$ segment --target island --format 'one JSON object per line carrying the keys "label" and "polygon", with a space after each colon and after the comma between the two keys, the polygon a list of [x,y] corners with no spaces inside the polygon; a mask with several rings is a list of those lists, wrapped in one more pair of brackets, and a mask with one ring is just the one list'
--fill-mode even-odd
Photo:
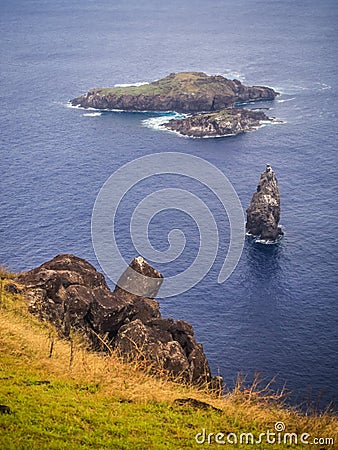
{"label": "island", "polygon": [[273,122],[264,112],[260,111],[250,110],[242,108],[227,108],[217,112],[196,114],[180,119],[173,119],[161,125],[161,126],[185,136],[192,137],[219,137],[239,134],[248,131],[254,130],[261,126],[263,122]]}
{"label": "island", "polygon": [[69,101],[71,105],[77,107],[110,110],[148,112],[165,112],[172,111],[189,115],[180,119],[172,120],[162,126],[167,129],[186,136],[197,137],[213,137],[237,134],[257,128],[263,121],[271,121],[264,112],[246,109],[237,106],[243,103],[267,100],[272,100],[279,94],[271,88],[263,86],[245,86],[238,79],[231,80],[219,75],[208,75],[202,72],[182,72],[171,74],[157,81],[139,86],[134,86],[92,89],[85,94]]}

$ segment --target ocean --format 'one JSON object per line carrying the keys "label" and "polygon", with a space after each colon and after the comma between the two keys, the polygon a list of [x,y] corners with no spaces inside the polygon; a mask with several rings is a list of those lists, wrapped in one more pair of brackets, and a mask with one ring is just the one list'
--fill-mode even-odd
{"label": "ocean", "polygon": [[[196,338],[202,343],[214,374],[221,374],[230,389],[241,372],[249,383],[257,372],[267,383],[275,377],[275,390],[285,385],[291,393],[290,403],[323,407],[338,399],[337,190],[337,90],[338,4],[335,0],[312,1],[227,0],[158,2],[154,0],[117,2],[84,0],[27,1],[5,0],[1,2],[1,99],[2,113],[1,150],[0,261],[15,271],[29,270],[61,253],[72,253],[86,259],[102,271],[94,251],[91,235],[91,218],[95,200],[105,182],[117,169],[137,158],[157,153],[176,152],[203,158],[221,171],[232,184],[245,212],[266,163],[270,163],[278,178],[281,196],[281,221],[285,234],[280,244],[271,246],[256,245],[247,239],[239,263],[230,277],[221,285],[217,281],[229,241],[227,218],[219,203],[204,186],[178,175],[157,176],[140,183],[122,203],[117,218],[116,239],[123,258],[128,262],[142,252],[132,242],[129,225],[133,210],[144,197],[159,189],[178,187],[190,190],[207,204],[220,228],[218,252],[210,270],[200,282],[180,294],[160,299],[162,316],[189,321],[194,327]],[[153,81],[178,71],[199,71],[240,79],[244,84],[271,86],[281,94],[275,100],[249,106],[269,108],[267,114],[284,122],[234,137],[210,139],[188,139],[158,129],[159,114],[86,111],[67,107],[67,102],[92,88]],[[149,261],[167,277],[182,272],[192,264],[198,251],[198,224],[181,211],[170,210],[159,213],[149,224],[149,238],[155,248],[163,253],[168,247],[168,233],[175,228],[184,231],[186,241],[183,253],[172,261],[156,263]]]}

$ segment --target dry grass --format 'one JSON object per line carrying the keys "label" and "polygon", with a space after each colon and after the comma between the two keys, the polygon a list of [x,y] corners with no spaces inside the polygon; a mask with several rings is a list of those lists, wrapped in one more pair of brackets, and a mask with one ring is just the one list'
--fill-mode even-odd
{"label": "dry grass", "polygon": [[[246,387],[245,380],[241,375],[234,390],[221,397],[214,396],[202,389],[171,381],[163,375],[160,379],[149,374],[149,367],[144,367],[144,362],[123,363],[115,354],[98,354],[87,350],[80,336],[74,335],[70,341],[60,339],[52,326],[47,323],[42,323],[28,313],[26,303],[20,296],[7,293],[4,289],[7,280],[2,283],[2,301],[0,305],[0,390],[0,403],[9,404],[12,409],[21,409],[22,416],[18,421],[0,414],[0,429],[4,427],[0,440],[1,448],[6,448],[15,436],[21,436],[21,443],[9,448],[57,448],[64,433],[68,433],[70,444],[62,448],[138,448],[142,449],[181,448],[201,448],[194,441],[194,435],[204,427],[213,431],[224,430],[258,433],[267,429],[273,430],[275,422],[282,421],[287,425],[287,432],[301,433],[306,432],[318,437],[333,437],[338,443],[338,430],[337,417],[329,413],[305,415],[283,404],[284,392],[275,393],[271,388],[271,382],[263,383],[258,376],[250,387]],[[192,406],[180,407],[173,405],[177,398],[192,398],[209,404],[223,411],[196,411]],[[89,423],[94,420],[103,437],[83,436],[84,431],[83,419],[90,413],[82,410],[81,403],[92,409]],[[28,441],[29,427],[27,398],[37,404],[34,419],[39,426]],[[58,428],[58,433],[48,446],[38,446],[46,440],[44,424],[49,420]],[[59,396],[50,398],[49,390],[36,392],[34,384],[44,380],[59,389]],[[115,416],[114,410],[118,411],[119,420],[112,432],[107,423],[107,414]],[[271,445],[267,447],[238,445],[233,448],[287,448]],[[74,409],[74,418],[70,416],[67,420],[63,417],[68,407]],[[22,389],[26,390],[28,397],[16,402],[15,398],[23,394]],[[141,438],[137,433],[146,428],[148,435]],[[79,430],[72,430],[72,419],[78,423]],[[40,406],[45,404],[44,417],[40,417]],[[51,401],[53,405],[50,412],[46,412]],[[65,419],[69,428],[63,429]],[[299,445],[291,448],[308,448]],[[316,446],[311,448],[333,448]]]}

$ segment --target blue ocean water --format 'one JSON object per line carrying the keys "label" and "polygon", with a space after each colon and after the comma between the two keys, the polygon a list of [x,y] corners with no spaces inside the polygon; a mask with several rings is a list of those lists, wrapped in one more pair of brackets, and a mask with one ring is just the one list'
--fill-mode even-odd
{"label": "blue ocean water", "polygon": [[[219,285],[217,279],[228,241],[226,235],[211,271],[197,286],[176,297],[161,300],[162,314],[193,323],[198,341],[202,342],[214,373],[220,373],[230,388],[241,370],[250,380],[257,371],[268,380],[277,375],[276,388],[285,384],[292,392],[292,402],[317,401],[321,407],[338,398],[337,211],[337,128],[337,30],[338,6],[334,0],[298,1],[239,0],[235,2],[218,0],[157,2],[153,0],[120,2],[60,0],[49,2],[41,1],[6,0],[1,3],[1,104],[2,108],[0,248],[0,261],[16,271],[30,269],[60,253],[72,253],[87,259],[100,269],[91,241],[91,214],[96,197],[104,182],[117,168],[139,156],[168,151],[181,152],[201,157],[218,167],[233,184],[245,209],[249,204],[261,173],[268,161],[277,173],[282,199],[282,224],[287,234],[279,246],[254,246],[247,241],[238,267],[226,283]],[[282,94],[274,101],[258,105],[270,108],[268,114],[284,121],[282,125],[267,126],[254,132],[222,139],[185,139],[173,134],[146,127],[143,121],[155,116],[150,114],[106,113],[88,116],[84,110],[66,108],[67,101],[95,86],[112,86],[117,83],[148,82],[181,70],[191,70],[237,78],[249,85],[269,85]],[[177,262],[159,267],[166,276],[185,268],[196,252],[195,228],[182,213],[175,216],[168,212],[157,217],[150,228],[154,245],[166,249],[168,232],[172,226],[184,229],[188,247]],[[137,253],[130,241],[128,220],[133,206],[141,196],[163,185],[162,181],[149,181],[123,209],[120,216],[118,240],[125,258],[130,261]],[[214,200],[210,200],[217,216],[223,214]],[[198,186],[192,185],[196,195],[207,196]]]}

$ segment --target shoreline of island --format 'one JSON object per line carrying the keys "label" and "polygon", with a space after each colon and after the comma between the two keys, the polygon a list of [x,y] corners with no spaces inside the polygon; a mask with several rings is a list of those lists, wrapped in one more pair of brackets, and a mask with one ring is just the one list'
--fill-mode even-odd
{"label": "shoreline of island", "polygon": [[95,88],[84,94],[67,102],[69,107],[100,111],[150,113],[158,114],[165,113],[175,113],[185,115],[178,119],[172,119],[157,128],[170,131],[186,137],[198,138],[235,136],[244,132],[253,131],[268,123],[281,123],[274,118],[268,117],[260,108],[250,109],[238,107],[243,104],[274,100],[279,93],[270,87],[262,86],[245,86],[238,80],[230,80],[220,75],[213,76],[200,72],[182,72],[170,74],[166,77],[147,84],[108,88]]}

